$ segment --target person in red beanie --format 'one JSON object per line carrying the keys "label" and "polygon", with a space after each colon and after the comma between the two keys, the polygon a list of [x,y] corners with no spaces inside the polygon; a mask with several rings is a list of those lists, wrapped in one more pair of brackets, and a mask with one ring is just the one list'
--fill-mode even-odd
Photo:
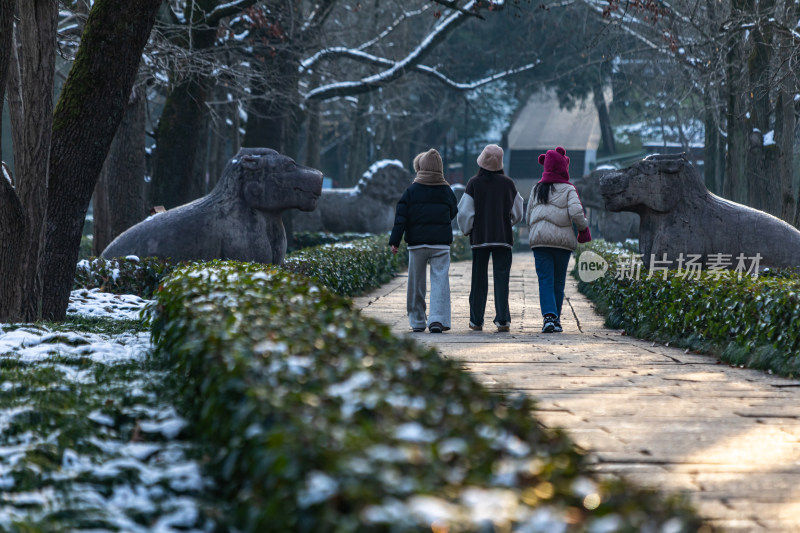
{"label": "person in red beanie", "polygon": [[469,236],[472,253],[472,275],[470,297],[470,329],[478,331],[482,330],[488,290],[488,263],[491,256],[493,266],[495,314],[494,322],[499,332],[509,332],[511,319],[508,301],[510,272],[512,261],[513,233],[512,226],[521,221],[523,213],[523,200],[517,191],[513,180],[503,173],[503,149],[495,144],[488,144],[477,159],[479,172],[469,180],[458,207],[457,223],[463,234]]}
{"label": "person in red beanie", "polygon": [[538,281],[540,306],[544,321],[542,333],[562,332],[563,328],[560,321],[568,265],[572,252],[576,249],[578,242],[572,224],[578,228],[581,242],[589,241],[588,225],[579,196],[569,177],[569,159],[564,148],[559,146],[540,155],[537,161],[544,166],[542,177],[532,190],[527,209],[526,220],[529,230],[529,243],[533,251]]}

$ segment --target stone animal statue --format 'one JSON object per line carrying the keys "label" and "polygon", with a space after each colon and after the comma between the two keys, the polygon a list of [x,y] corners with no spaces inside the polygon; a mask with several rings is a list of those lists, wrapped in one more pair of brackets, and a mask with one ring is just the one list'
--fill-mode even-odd
{"label": "stone animal statue", "polygon": [[611,211],[632,211],[640,216],[639,245],[645,267],[651,268],[650,260],[653,253],[659,267],[668,265],[661,262],[665,253],[670,268],[677,268],[680,255],[696,254],[702,256],[697,261],[706,267],[711,264],[721,265],[720,256],[710,259],[710,255],[725,254],[729,263],[724,267],[736,269],[740,253],[746,258],[745,268],[749,268],[757,254],[760,254],[759,267],[800,267],[800,231],[787,223],[767,213],[723,199],[709,192],[697,170],[687,161],[684,155],[652,155],[623,170],[606,172],[600,179],[600,191],[605,201],[605,207]]}
{"label": "stone animal statue", "polygon": [[226,166],[217,185],[207,196],[148,218],[125,231],[110,243],[100,256],[107,258],[135,255],[142,257],[152,256],[179,261],[222,259],[279,264],[283,261],[286,250],[286,234],[281,218],[283,211],[294,208],[309,212],[315,208],[322,191],[322,172],[298,165],[290,158],[268,148],[243,148]]}
{"label": "stone animal statue", "polygon": [[[606,210],[604,200],[600,192],[600,178],[613,169],[598,169],[583,177],[571,179],[577,189],[582,202],[587,211],[587,216],[590,220],[590,224],[596,224],[597,232],[596,238],[601,238],[611,242],[622,242],[628,239],[639,239],[639,216],[631,212],[613,212]],[[592,227],[593,233],[596,228]]]}
{"label": "stone animal statue", "polygon": [[309,231],[322,231],[336,233],[354,232],[359,233],[382,233],[390,231],[393,225],[396,205],[406,188],[412,183],[414,176],[405,170],[398,160],[385,160],[374,163],[354,188],[340,189],[324,189],[316,210],[309,213],[294,213],[292,221],[294,232]]}

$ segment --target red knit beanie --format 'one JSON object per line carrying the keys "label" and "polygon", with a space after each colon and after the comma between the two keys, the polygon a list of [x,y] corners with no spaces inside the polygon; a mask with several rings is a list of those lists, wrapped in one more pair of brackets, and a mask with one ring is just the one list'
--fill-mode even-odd
{"label": "red knit beanie", "polygon": [[566,156],[566,152],[564,148],[559,146],[554,150],[548,150],[545,154],[541,154],[538,159],[539,163],[544,166],[544,171],[541,178],[545,181],[569,181],[569,165],[570,159]]}

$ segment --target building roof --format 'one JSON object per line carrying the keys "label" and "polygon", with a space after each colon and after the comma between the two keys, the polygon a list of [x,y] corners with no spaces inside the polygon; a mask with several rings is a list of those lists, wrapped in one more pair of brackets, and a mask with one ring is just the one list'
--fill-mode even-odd
{"label": "building roof", "polygon": [[508,136],[508,149],[513,150],[538,150],[553,149],[557,146],[562,146],[567,150],[597,150],[601,141],[601,132],[597,112],[591,95],[570,109],[559,108],[558,98],[553,90],[544,90],[532,95],[513,123]]}

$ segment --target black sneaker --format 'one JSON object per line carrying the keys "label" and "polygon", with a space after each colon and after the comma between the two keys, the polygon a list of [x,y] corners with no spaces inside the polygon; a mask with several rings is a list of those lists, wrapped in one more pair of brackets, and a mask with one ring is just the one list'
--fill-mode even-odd
{"label": "black sneaker", "polygon": [[430,333],[442,333],[443,329],[443,325],[438,322],[434,322],[430,324],[429,329]]}
{"label": "black sneaker", "polygon": [[425,328],[423,327],[419,327],[421,328],[412,328],[412,331],[416,333],[423,332],[425,331]]}
{"label": "black sneaker", "polygon": [[542,329],[542,333],[550,333],[555,332],[555,324],[557,319],[556,315],[548,314],[544,316],[544,321]]}
{"label": "black sneaker", "polygon": [[554,320],[554,332],[563,332],[563,328],[560,322],[560,318],[556,317]]}

